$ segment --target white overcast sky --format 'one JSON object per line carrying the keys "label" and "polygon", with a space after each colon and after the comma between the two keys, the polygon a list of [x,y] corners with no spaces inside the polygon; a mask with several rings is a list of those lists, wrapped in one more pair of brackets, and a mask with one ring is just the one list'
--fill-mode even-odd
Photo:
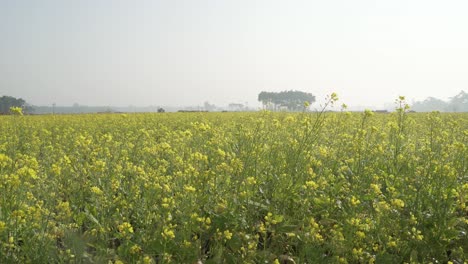
{"label": "white overcast sky", "polygon": [[74,103],[90,105],[175,105],[201,105],[205,100],[220,106],[233,102],[247,102],[252,106],[258,105],[257,96],[260,91],[303,90],[322,98],[328,93],[337,92],[341,100],[349,105],[362,105],[380,107],[386,102],[392,102],[399,95],[418,100],[431,96],[446,99],[468,88],[468,1],[400,0],[385,1],[371,0],[286,1],[272,0],[134,0],[0,0],[0,94],[21,97],[34,105],[70,105]]}

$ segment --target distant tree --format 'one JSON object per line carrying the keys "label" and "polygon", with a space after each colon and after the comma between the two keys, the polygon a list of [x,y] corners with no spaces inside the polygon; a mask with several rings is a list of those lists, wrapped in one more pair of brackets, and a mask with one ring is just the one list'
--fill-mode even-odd
{"label": "distant tree", "polygon": [[468,93],[467,93],[462,90],[460,93],[455,96],[450,98],[449,104],[448,111],[459,112],[468,112]]}
{"label": "distant tree", "polygon": [[272,92],[268,92],[262,91],[258,96],[258,101],[262,102],[264,108],[271,108],[272,105],[274,105],[274,103],[276,100],[276,93]]}
{"label": "distant tree", "polygon": [[212,104],[211,104],[207,101],[205,102],[204,103],[204,110],[207,111],[212,111],[216,109],[216,105]]}
{"label": "distant tree", "polygon": [[245,104],[237,103],[230,103],[228,106],[229,110],[234,111],[241,111],[247,108],[243,105]]}
{"label": "distant tree", "polygon": [[157,110],[158,113],[164,113],[165,111],[166,110],[161,107],[160,106]]}
{"label": "distant tree", "polygon": [[440,111],[457,112],[468,112],[468,93],[462,91],[455,96],[450,98],[449,102],[433,97],[429,97],[423,101],[414,102],[410,109],[420,112]]}
{"label": "distant tree", "polygon": [[35,106],[29,105],[31,104],[26,103],[26,104],[23,108],[25,113],[26,113],[30,114],[35,112]]}
{"label": "distant tree", "polygon": [[299,91],[295,91],[289,90],[291,91],[284,91],[276,93],[277,92],[268,92],[262,91],[258,96],[258,101],[262,102],[264,107],[276,110],[286,107],[289,111],[297,111],[303,109],[305,102],[312,104],[315,100],[315,96],[310,93]]}
{"label": "distant tree", "polygon": [[447,103],[440,99],[432,97],[429,97],[423,101],[419,101],[414,103],[411,108],[413,110],[420,112],[441,111],[445,111],[448,105]]}
{"label": "distant tree", "polygon": [[27,102],[21,98],[17,98],[9,96],[3,96],[1,97],[0,98],[0,113],[3,114],[9,114],[10,112],[10,108],[13,107],[21,107],[23,112],[32,112],[32,107],[25,103]]}

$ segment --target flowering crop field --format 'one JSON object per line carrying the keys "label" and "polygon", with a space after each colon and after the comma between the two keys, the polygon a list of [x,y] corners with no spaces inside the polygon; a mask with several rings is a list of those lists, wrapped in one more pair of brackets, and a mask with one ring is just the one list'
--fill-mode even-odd
{"label": "flowering crop field", "polygon": [[468,255],[468,114],[410,113],[401,109],[389,114],[332,112],[306,113],[274,113],[265,111],[253,113],[194,113],[10,116],[0,116],[0,263],[299,263],[463,263]]}

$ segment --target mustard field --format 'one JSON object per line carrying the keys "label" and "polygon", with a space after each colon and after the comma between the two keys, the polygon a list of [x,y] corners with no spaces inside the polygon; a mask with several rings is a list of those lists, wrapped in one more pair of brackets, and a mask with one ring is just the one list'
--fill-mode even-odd
{"label": "mustard field", "polygon": [[463,263],[468,257],[468,114],[422,113],[409,113],[405,107],[389,114],[333,112],[274,113],[265,111],[250,113],[184,113],[21,116],[0,116],[0,263]]}

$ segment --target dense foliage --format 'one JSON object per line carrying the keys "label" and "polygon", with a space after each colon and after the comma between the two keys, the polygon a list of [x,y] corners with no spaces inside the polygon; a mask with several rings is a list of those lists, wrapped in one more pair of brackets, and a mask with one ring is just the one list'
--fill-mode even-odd
{"label": "dense foliage", "polygon": [[286,108],[288,110],[293,111],[304,110],[304,101],[308,104],[315,102],[315,96],[310,93],[303,92],[299,91],[294,91],[290,91],[274,92],[268,92],[262,91],[258,96],[258,101],[263,103],[264,107],[274,110],[277,110],[282,108]]}
{"label": "dense foliage", "polygon": [[343,263],[462,262],[467,257],[468,199],[468,114],[410,113],[403,107],[393,114],[353,113],[188,113],[39,116],[0,116],[0,262],[65,263],[71,262],[98,263],[194,263],[198,261],[205,263]]}
{"label": "dense foliage", "polygon": [[25,100],[21,98],[17,98],[9,96],[4,96],[0,97],[0,114],[8,114],[12,113],[11,111],[12,107],[13,109],[20,108],[24,111],[31,112],[32,110],[31,106],[27,105]]}

